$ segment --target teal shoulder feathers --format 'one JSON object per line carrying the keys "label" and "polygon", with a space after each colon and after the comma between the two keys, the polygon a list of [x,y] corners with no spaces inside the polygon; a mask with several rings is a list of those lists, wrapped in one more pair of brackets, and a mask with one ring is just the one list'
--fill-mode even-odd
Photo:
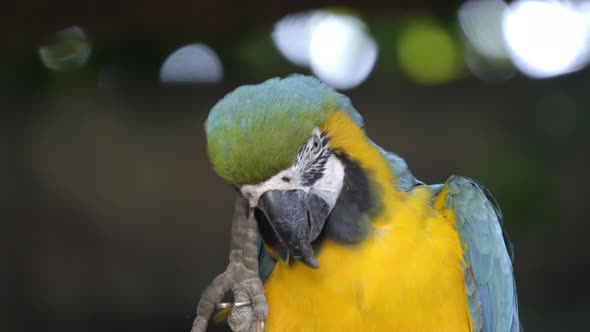
{"label": "teal shoulder feathers", "polygon": [[498,332],[517,332],[521,329],[519,320],[517,294],[512,265],[512,246],[502,227],[503,220],[501,211],[493,196],[486,188],[476,181],[466,177],[454,176],[449,179],[445,185],[447,189],[446,204],[447,208],[453,209],[456,217],[456,227],[462,242],[466,248],[465,259],[467,263],[465,274],[465,282],[471,319],[475,331]]}

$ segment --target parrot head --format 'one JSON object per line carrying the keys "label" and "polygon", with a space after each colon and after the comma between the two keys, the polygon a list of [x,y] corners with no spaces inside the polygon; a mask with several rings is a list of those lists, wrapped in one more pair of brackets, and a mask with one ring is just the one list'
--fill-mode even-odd
{"label": "parrot head", "polygon": [[265,244],[274,248],[284,262],[291,256],[312,268],[319,268],[312,245],[326,227],[326,223],[347,186],[348,161],[345,155],[331,146],[331,136],[321,126],[336,112],[345,113],[358,128],[362,128],[362,117],[352,106],[348,98],[340,94],[313,77],[294,75],[283,79],[271,79],[258,85],[242,86],[227,95],[213,107],[205,124],[209,158],[216,172],[236,188],[254,210]]}

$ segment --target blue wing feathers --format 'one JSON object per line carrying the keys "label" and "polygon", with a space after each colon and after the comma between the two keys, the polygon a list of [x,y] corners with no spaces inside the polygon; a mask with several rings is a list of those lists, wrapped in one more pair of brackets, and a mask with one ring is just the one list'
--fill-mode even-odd
{"label": "blue wing feathers", "polygon": [[[478,186],[480,190],[482,190],[492,207],[494,211],[501,226],[505,225],[504,224],[504,218],[498,203],[495,198],[488,189],[476,180],[472,180],[474,184]],[[506,246],[509,255],[512,262],[514,261],[514,250],[512,242],[511,242],[505,229],[502,229],[504,242]]]}
{"label": "blue wing feathers", "polygon": [[[482,326],[482,331],[491,332],[520,331],[517,297],[512,267],[512,246],[506,234],[502,228],[503,220],[501,211],[495,199],[489,191],[476,181],[465,177],[452,177],[446,182],[447,192],[446,202],[448,207],[454,209],[456,217],[456,226],[462,241],[466,248],[465,259],[472,272],[477,291],[471,295],[469,289],[473,288],[473,281],[466,277],[465,284],[468,291],[468,301],[474,327]],[[477,315],[479,307],[481,316]]]}

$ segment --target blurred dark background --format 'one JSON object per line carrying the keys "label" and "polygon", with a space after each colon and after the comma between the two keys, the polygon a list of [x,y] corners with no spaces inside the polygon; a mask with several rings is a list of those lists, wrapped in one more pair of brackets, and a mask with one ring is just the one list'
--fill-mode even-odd
{"label": "blurred dark background", "polygon": [[[518,285],[521,319],[527,331],[588,331],[590,307],[590,243],[588,239],[587,169],[589,165],[590,85],[587,1],[573,1],[568,7],[526,12],[540,3],[531,1],[429,1],[343,1],[327,8],[311,1],[259,2],[193,1],[37,1],[3,3],[0,24],[0,209],[2,224],[0,235],[0,331],[189,331],[202,288],[226,265],[234,191],[213,172],[207,160],[203,123],[212,105],[234,87],[296,72],[315,74],[348,95],[365,118],[367,132],[378,144],[403,156],[417,177],[429,183],[442,183],[451,173],[479,178],[497,196],[516,250],[515,271]],[[543,29],[534,26],[539,14]],[[212,324],[212,332],[226,329]]]}

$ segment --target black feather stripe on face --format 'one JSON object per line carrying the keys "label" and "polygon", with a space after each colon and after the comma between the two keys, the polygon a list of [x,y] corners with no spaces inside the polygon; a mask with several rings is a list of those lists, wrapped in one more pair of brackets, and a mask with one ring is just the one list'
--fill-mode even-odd
{"label": "black feather stripe on face", "polygon": [[349,243],[355,243],[360,241],[365,238],[369,230],[370,224],[367,214],[375,206],[368,176],[362,168],[347,158],[343,155],[337,155],[345,167],[345,171],[343,187],[337,201],[335,206],[328,217],[325,228],[324,227],[326,237],[338,242]]}
{"label": "black feather stripe on face", "polygon": [[311,186],[322,177],[325,170],[325,166],[329,158],[333,154],[328,144],[329,140],[325,132],[318,136],[315,136],[307,143],[300,148],[297,156],[296,167],[300,170],[301,180],[301,184],[304,186]]}

